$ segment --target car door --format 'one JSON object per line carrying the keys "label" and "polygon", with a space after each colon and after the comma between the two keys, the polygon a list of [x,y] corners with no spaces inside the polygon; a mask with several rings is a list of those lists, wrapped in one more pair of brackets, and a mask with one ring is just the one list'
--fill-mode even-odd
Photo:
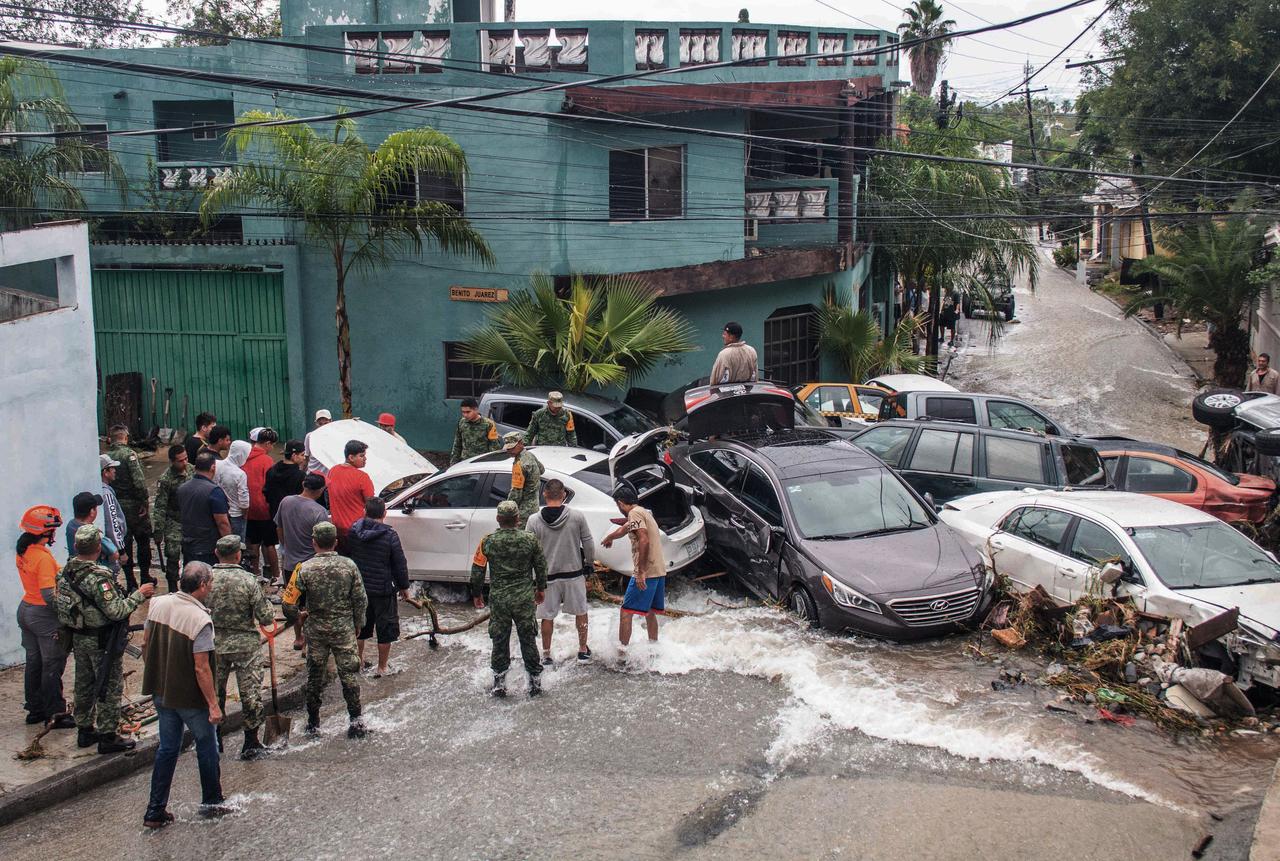
{"label": "car door", "polygon": [[746,571],[749,565],[747,549],[740,539],[740,529],[732,522],[735,517],[741,520],[743,507],[737,497],[746,474],[746,459],[737,453],[724,448],[712,447],[693,452],[689,457],[689,464],[699,475],[691,476],[704,491],[705,496],[701,505],[708,543],[720,560],[736,571]]}
{"label": "car door", "polygon": [[1030,591],[1039,585],[1060,603],[1068,603],[1069,599],[1058,593],[1058,571],[1063,543],[1068,529],[1072,523],[1072,515],[1057,510],[1035,506],[1028,506],[1019,509],[1005,518],[999,530],[989,539],[994,570],[999,574],[1008,577],[1018,591]]}
{"label": "car door", "polygon": [[1088,518],[1077,518],[1069,541],[1067,554],[1060,560],[1057,575],[1057,593],[1067,596],[1066,600],[1074,602],[1087,595],[1104,595],[1104,589],[1099,579],[1102,566],[1116,560],[1128,571],[1132,570],[1131,560],[1120,538],[1108,528]]}
{"label": "car door", "polygon": [[580,447],[607,453],[613,446],[615,441],[605,428],[595,417],[580,413],[574,413],[575,430],[578,441]]}
{"label": "car door", "polygon": [[859,417],[865,421],[877,421],[881,408],[886,396],[886,392],[875,387],[867,386],[853,386],[856,397],[856,407]]}
{"label": "car door", "polygon": [[1057,424],[1047,417],[1027,405],[1011,401],[989,400],[986,404],[988,423],[991,427],[1019,430],[1028,430],[1051,435],[1061,435],[1062,431]]}
{"label": "car door", "polygon": [[1028,487],[1039,488],[1049,487],[1049,465],[1050,453],[1048,443],[1034,438],[1024,439],[995,434],[983,434],[981,449],[982,454],[977,483],[979,492],[1016,490]]}
{"label": "car door", "polygon": [[784,526],[783,516],[777,491],[766,472],[758,465],[749,461],[739,495],[744,511],[730,514],[729,522],[745,548],[748,566],[742,573],[751,590],[762,597],[780,598],[778,586],[779,556],[784,542],[771,531]]}
{"label": "car door", "polygon": [[1204,492],[1197,478],[1189,471],[1161,459],[1149,456],[1140,452],[1130,452],[1126,457],[1126,465],[1123,490],[1155,496],[1198,508],[1202,507],[1204,500]]}
{"label": "car door", "polygon": [[451,471],[426,485],[424,489],[387,513],[387,521],[400,537],[411,576],[420,579],[453,581],[464,580],[469,576],[470,561],[476,545],[472,541],[472,524],[481,507],[481,494],[487,484],[487,473],[479,471],[461,473]]}
{"label": "car door", "polygon": [[921,494],[931,494],[935,503],[940,504],[976,492],[974,473],[974,433],[960,430],[929,429],[922,429],[909,456],[903,477]]}

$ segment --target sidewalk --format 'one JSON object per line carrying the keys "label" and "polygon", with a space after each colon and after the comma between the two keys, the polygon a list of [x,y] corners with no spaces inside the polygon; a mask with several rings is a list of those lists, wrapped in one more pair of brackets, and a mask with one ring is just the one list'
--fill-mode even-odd
{"label": "sidewalk", "polygon": [[1252,849],[1248,861],[1280,861],[1280,764],[1278,764],[1271,787],[1265,798],[1255,826]]}
{"label": "sidewalk", "polygon": [[[16,755],[28,747],[43,727],[24,724],[22,664],[0,670],[0,827],[27,813],[151,764],[158,741],[154,722],[145,724],[136,735],[138,749],[127,754],[98,755],[96,746],[80,750],[76,745],[76,730],[53,730],[39,741],[45,755],[31,760],[17,760]],[[277,639],[276,657],[278,686],[282,709],[295,707],[305,679],[304,652],[292,650],[293,633],[284,631]],[[124,704],[141,701],[142,661],[126,655],[124,659]],[[228,685],[226,726],[235,732],[240,726],[239,698],[234,679]],[[64,676],[64,693],[70,702],[74,688],[74,659],[69,657]],[[270,711],[269,675],[264,668],[263,700]],[[133,615],[132,622],[140,625],[146,618],[146,604]],[[228,749],[233,756],[239,750],[239,738],[229,738]],[[141,646],[141,632],[131,634],[131,644]],[[268,653],[264,644],[261,655],[265,665]]]}

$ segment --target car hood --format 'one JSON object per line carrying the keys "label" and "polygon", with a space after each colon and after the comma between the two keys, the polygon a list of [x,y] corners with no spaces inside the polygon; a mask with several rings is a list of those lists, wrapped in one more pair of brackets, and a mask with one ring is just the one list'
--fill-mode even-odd
{"label": "car hood", "polygon": [[910,596],[914,592],[935,589],[962,580],[967,584],[974,580],[973,568],[981,561],[944,523],[933,527],[885,535],[834,541],[801,541],[802,549],[829,574],[849,586],[878,601]]}
{"label": "car hood", "polygon": [[[1212,605],[1224,611],[1239,606],[1241,624],[1259,629],[1266,638],[1273,638],[1280,630],[1280,583],[1259,584],[1201,589],[1181,590],[1180,594],[1187,598]],[[1220,610],[1214,610],[1209,616],[1217,615]]]}
{"label": "car hood", "polygon": [[310,435],[311,454],[327,468],[345,462],[344,447],[349,440],[358,440],[368,445],[368,457],[364,472],[368,474],[374,486],[375,493],[380,494],[389,485],[397,481],[434,474],[438,470],[427,459],[409,446],[376,426],[357,419],[334,421],[312,431]]}

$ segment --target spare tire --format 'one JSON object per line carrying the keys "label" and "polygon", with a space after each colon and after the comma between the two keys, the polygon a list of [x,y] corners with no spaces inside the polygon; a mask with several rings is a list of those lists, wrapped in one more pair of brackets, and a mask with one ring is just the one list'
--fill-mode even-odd
{"label": "spare tire", "polygon": [[1254,436],[1255,448],[1259,454],[1270,457],[1280,457],[1280,428],[1272,428],[1256,432]]}
{"label": "spare tire", "polygon": [[1238,389],[1208,389],[1194,397],[1192,405],[1192,413],[1195,421],[1217,430],[1226,430],[1232,428],[1236,422],[1234,411],[1246,398]]}

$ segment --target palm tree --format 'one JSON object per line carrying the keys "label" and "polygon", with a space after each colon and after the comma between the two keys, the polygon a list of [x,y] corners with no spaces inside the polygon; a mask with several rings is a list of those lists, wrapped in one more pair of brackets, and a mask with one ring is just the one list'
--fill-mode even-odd
{"label": "palm tree", "polygon": [[[200,213],[205,225],[221,212],[263,202],[282,217],[301,220],[308,238],[324,246],[331,256],[336,277],[335,316],[342,409],[345,417],[352,416],[351,349],[345,284],[352,269],[375,270],[405,250],[420,253],[426,239],[447,252],[461,253],[488,265],[496,259],[482,236],[453,207],[439,201],[421,200],[410,189],[420,175],[436,176],[461,184],[469,171],[465,154],[454,140],[430,127],[395,131],[373,150],[356,133],[353,120],[339,120],[331,136],[323,136],[307,124],[264,125],[273,121],[293,119],[286,114],[251,111],[239,117],[242,124],[229,132],[227,145],[235,149],[242,160],[229,178],[205,191]],[[242,157],[251,150],[265,160],[244,162]]]}
{"label": "palm tree", "polygon": [[907,19],[897,27],[903,40],[934,39],[908,48],[913,91],[927,97],[931,94],[938,74],[945,62],[945,54],[950,38],[933,38],[945,35],[952,31],[956,23],[953,19],[941,20],[944,13],[942,6],[934,0],[913,0],[912,6],[902,9]]}
{"label": "palm tree", "polygon": [[850,304],[838,302],[831,293],[819,313],[819,347],[841,365],[851,382],[858,383],[875,376],[898,373],[931,373],[936,363],[934,358],[916,353],[914,342],[925,326],[918,316],[908,314],[901,318],[888,336],[884,337],[879,324],[869,312],[853,308]]}
{"label": "palm tree", "polygon": [[506,306],[493,312],[488,321],[469,334],[464,356],[470,362],[494,369],[505,381],[519,385],[557,386],[575,392],[621,384],[650,370],[657,362],[674,354],[696,350],[691,324],[672,309],[656,307],[656,296],[640,279],[623,275],[604,276],[590,281],[575,274],[566,297],[558,296],[552,276],[535,272],[529,289],[511,297]]}
{"label": "palm tree", "polygon": [[1152,273],[1159,277],[1160,288],[1154,294],[1141,297],[1126,307],[1125,315],[1132,315],[1142,307],[1158,303],[1172,304],[1189,319],[1214,324],[1208,345],[1215,351],[1214,378],[1220,386],[1239,387],[1245,378],[1249,363],[1250,339],[1244,323],[1261,294],[1269,288],[1266,279],[1249,276],[1258,268],[1265,232],[1262,225],[1243,215],[1232,215],[1219,223],[1199,218],[1196,223],[1165,228],[1159,231],[1159,242],[1166,254],[1159,254],[1142,259],[1134,268],[1135,274]]}
{"label": "palm tree", "polygon": [[[84,201],[79,189],[66,175],[83,172],[91,162],[95,171],[101,168],[110,179],[119,180],[118,167],[109,154],[77,137],[62,138],[53,143],[29,139],[18,140],[6,137],[0,131],[0,226],[7,230],[24,227],[41,219],[44,212],[77,211],[83,209]],[[78,129],[81,125],[66,103],[58,79],[44,64],[18,57],[0,57],[0,130],[18,132],[41,132]]]}

